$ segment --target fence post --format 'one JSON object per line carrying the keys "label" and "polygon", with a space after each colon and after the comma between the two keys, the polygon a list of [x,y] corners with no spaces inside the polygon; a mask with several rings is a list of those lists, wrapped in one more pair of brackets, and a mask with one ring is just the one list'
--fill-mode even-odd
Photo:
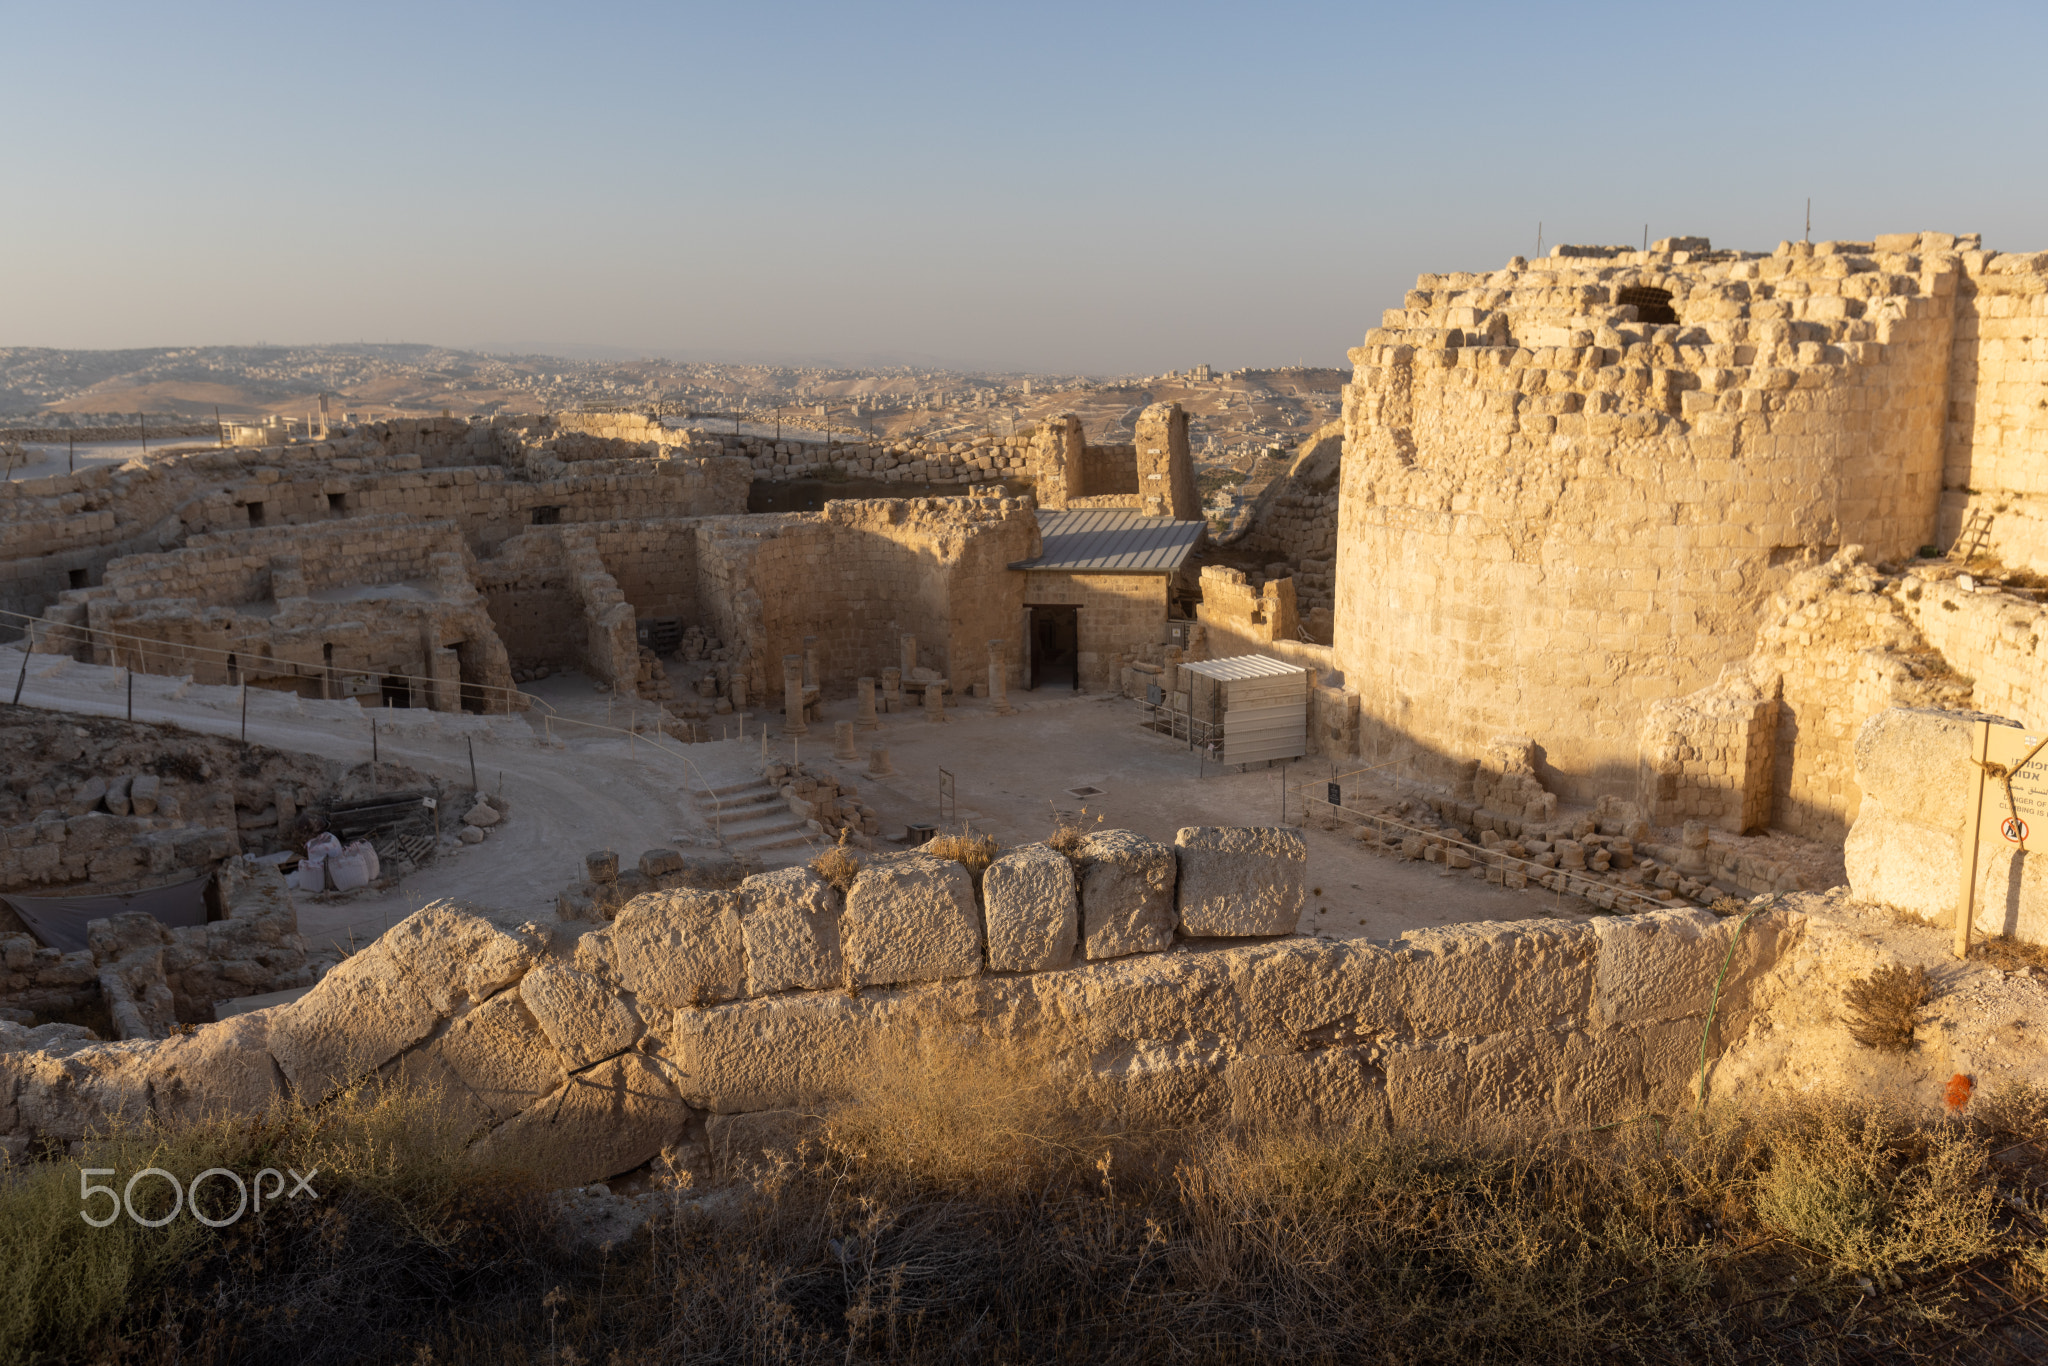
{"label": "fence post", "polygon": [[13,695],[13,704],[18,705],[25,682],[25,676],[33,643],[33,622],[24,631],[20,647],[22,651],[22,661]]}

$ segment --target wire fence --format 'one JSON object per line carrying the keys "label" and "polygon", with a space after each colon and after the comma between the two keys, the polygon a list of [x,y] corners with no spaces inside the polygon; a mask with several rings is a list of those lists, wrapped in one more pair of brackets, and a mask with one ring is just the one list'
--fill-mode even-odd
{"label": "wire fence", "polygon": [[[127,719],[134,720],[134,677],[191,679],[189,675],[150,669],[152,663],[168,666],[197,662],[216,663],[235,680],[226,685],[241,690],[241,739],[246,743],[249,690],[283,694],[307,701],[343,704],[353,700],[368,721],[371,763],[381,760],[377,711],[386,713],[386,734],[394,730],[392,713],[426,711],[434,714],[475,715],[460,708],[362,707],[358,698],[331,696],[335,671],[330,665],[270,658],[244,664],[239,652],[217,647],[168,643],[155,638],[0,610],[0,621],[17,623],[23,634],[14,643],[22,655],[7,700],[21,705],[32,659],[39,655],[76,660],[77,652],[106,653],[110,666],[127,672]],[[605,723],[564,715],[548,700],[520,689],[460,681],[458,699],[481,700],[498,716],[533,711],[541,720],[540,742],[549,745],[575,734],[626,739],[629,757],[642,745],[681,763],[709,805],[714,832],[722,836],[723,800],[693,759],[675,742],[700,743],[712,740],[709,723],[671,716],[657,703],[609,695]],[[404,683],[410,696],[434,696],[449,680],[401,673],[378,673],[380,679]],[[295,687],[283,688],[252,681],[252,672],[265,679],[321,683],[324,695],[309,699]],[[62,699],[41,696],[27,703],[45,709],[100,715],[98,708],[62,706]],[[746,713],[720,723],[720,739],[746,739]],[[625,711],[625,725],[614,724],[616,709]],[[471,756],[472,789],[480,789]]]}

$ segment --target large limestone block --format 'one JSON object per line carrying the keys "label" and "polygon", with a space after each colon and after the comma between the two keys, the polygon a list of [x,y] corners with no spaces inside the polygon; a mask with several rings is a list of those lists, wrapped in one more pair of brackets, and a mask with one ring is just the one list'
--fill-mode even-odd
{"label": "large limestone block", "polygon": [[1272,1125],[1290,1128],[1346,1127],[1358,1124],[1382,1124],[1389,1118],[1384,1079],[1362,1048],[1334,1047],[1303,1053],[1238,1057],[1227,1065],[1224,1073],[1231,1100],[1231,1121],[1242,1126]]}
{"label": "large limestone block", "polygon": [[626,903],[610,927],[583,936],[576,947],[576,967],[603,978],[618,991],[633,995],[642,1014],[733,999],[745,993],[745,954],[739,900],[734,894],[684,890],[646,894]]}
{"label": "large limestone block", "polygon": [[848,895],[840,934],[849,983],[859,986],[915,982],[973,975],[982,969],[983,932],[970,872],[957,861],[915,854],[870,864],[862,869]]}
{"label": "large limestone block", "polygon": [[1585,1018],[1595,989],[1595,963],[1600,941],[1590,927],[1557,921],[1485,922],[1408,932],[1395,944],[1396,982],[1402,1028],[1417,1036],[1440,1034],[1479,1035],[1512,1028],[1522,1021]]}
{"label": "large limestone block", "polygon": [[545,947],[540,931],[504,932],[480,917],[441,903],[422,909],[331,970],[307,995],[277,1010],[270,1023],[270,1051],[296,1092],[310,1101],[326,1096],[336,1087],[379,1068],[432,1033],[439,1021],[519,980]]}
{"label": "large limestone block", "polygon": [[[1851,888],[1858,900],[1894,907],[1926,919],[1947,920],[1958,904],[1965,852],[1958,834],[1895,818],[1877,797],[1866,793],[1844,844],[1844,861]],[[1967,816],[1957,816],[1958,827]]]}
{"label": "large limestone block", "polygon": [[1127,830],[1096,832],[1085,841],[1080,862],[1080,883],[1083,949],[1086,958],[1097,959],[1164,950],[1172,945],[1175,921],[1174,894],[1177,863],[1172,849]]}
{"label": "large limestone block", "polygon": [[524,1111],[560,1086],[569,1069],[563,1056],[550,1043],[524,1001],[525,984],[500,993],[460,1017],[443,1035],[401,1057],[398,1072],[408,1084],[440,1090],[452,1104],[462,1107],[462,1122],[467,1126],[483,1126]]}
{"label": "large limestone block", "polygon": [[639,1019],[597,976],[551,960],[536,967],[520,982],[520,996],[547,1038],[575,1070],[625,1051],[637,1042],[644,1030]]}
{"label": "large limestone block", "polygon": [[225,1113],[260,1114],[283,1092],[268,1048],[271,1010],[250,1012],[163,1039],[137,1058],[136,1073],[147,1087],[156,1118],[167,1122],[188,1123]]}
{"label": "large limestone block", "polygon": [[739,887],[748,992],[755,995],[790,990],[817,990],[837,986],[846,981],[840,941],[840,897],[830,884],[808,868],[793,867],[747,878]]}
{"label": "large limestone block", "polygon": [[1201,937],[1229,937],[1291,934],[1295,929],[1305,897],[1306,843],[1299,831],[1277,828],[1186,827],[1174,837],[1178,869],[1177,891],[1180,928],[1186,935]]}
{"label": "large limestone block", "polygon": [[2028,943],[2048,944],[2048,856],[2001,843],[2000,847],[1983,851],[1984,866],[1976,909],[1976,928],[1980,934],[2003,935]]}
{"label": "large limestone block", "polygon": [[1662,911],[1633,916],[1602,917],[1592,922],[1599,944],[1591,1022],[1596,1030],[1703,1018],[1715,1004],[1716,982],[1722,983],[1713,1027],[1715,1040],[1739,1039],[1748,1022],[1755,985],[1796,941],[1800,930],[1796,918],[1780,912],[1765,912],[1752,917],[1737,935],[1742,917],[1719,918],[1706,911]]}
{"label": "large limestone block", "polygon": [[988,965],[991,970],[1026,972],[1062,967],[1072,960],[1078,925],[1078,889],[1072,863],[1062,854],[1042,842],[1015,849],[990,863],[983,873],[982,887],[988,933]]}
{"label": "large limestone block", "polygon": [[570,1077],[557,1091],[495,1129],[471,1150],[481,1159],[517,1168],[555,1186],[585,1185],[638,1168],[680,1137],[692,1116],[661,1067],[640,1053],[628,1053]]}
{"label": "large limestone block", "polygon": [[68,1048],[0,1054],[0,1091],[12,1096],[10,1132],[70,1141],[115,1125],[135,1125],[149,1115],[149,1093],[146,1061],[157,1041],[137,1039],[108,1043],[87,1043]]}
{"label": "large limestone block", "polygon": [[1876,799],[1890,819],[1922,825],[1938,831],[1955,831],[1965,823],[1976,772],[1969,758],[1974,722],[1993,719],[2006,726],[2012,723],[1982,714],[1892,707],[1872,715],[1859,729],[1854,744],[1855,779],[1863,796]]}
{"label": "large limestone block", "polygon": [[682,1094],[693,1106],[719,1113],[810,1109],[821,1099],[846,1093],[864,1072],[870,1050],[891,1026],[915,1018],[922,1001],[918,996],[890,993],[852,997],[835,992],[788,995],[676,1013],[668,1041]]}

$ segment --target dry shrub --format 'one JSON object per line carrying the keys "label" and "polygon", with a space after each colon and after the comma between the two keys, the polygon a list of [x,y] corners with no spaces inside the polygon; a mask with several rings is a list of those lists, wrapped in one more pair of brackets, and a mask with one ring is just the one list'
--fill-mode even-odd
{"label": "dry shrub", "polygon": [[2000,970],[2010,972],[2036,968],[2048,970],[2048,946],[2026,943],[2002,935],[1978,940],[1971,945],[1971,957],[1981,959]]}
{"label": "dry shrub", "polygon": [[810,868],[833,887],[843,893],[849,891],[863,866],[861,860],[847,848],[846,833],[842,831],[838,841],[810,861]]}
{"label": "dry shrub", "polygon": [[957,861],[966,866],[978,884],[985,869],[1001,853],[1000,846],[992,836],[986,834],[976,835],[964,828],[961,834],[942,834],[934,836],[923,845],[922,851],[939,858]]}
{"label": "dry shrub", "polygon": [[1088,837],[1104,820],[1099,814],[1091,824],[1087,819],[1087,810],[1084,806],[1078,814],[1053,810],[1053,830],[1045,842],[1072,861],[1079,860]]}
{"label": "dry shrub", "polygon": [[869,1050],[856,1087],[829,1110],[822,1135],[831,1164],[864,1185],[895,1189],[904,1185],[983,1195],[1032,1189],[1060,1174],[1073,1175],[1098,1159],[1104,1142],[1121,1137],[1120,1126],[1077,1096],[1071,1074],[1064,1081],[1050,1054],[1034,1046],[962,1034],[890,1038]]}
{"label": "dry shrub", "polygon": [[1931,992],[1925,969],[1894,964],[1881,967],[1870,976],[1850,984],[1843,993],[1848,1012],[1846,1022],[1853,1038],[1861,1045],[1882,1051],[1903,1052],[1911,1047],[1920,1008],[1928,1002]]}
{"label": "dry shrub", "polygon": [[1758,1218],[1772,1229],[1826,1255],[1844,1272],[1873,1274],[1893,1284],[1902,1268],[1969,1261],[1993,1249],[1999,1240],[1990,1215],[1996,1193],[1985,1177],[1986,1153],[1980,1140],[1949,1126],[1916,1131],[1875,1110],[1824,1101],[1795,1112],[1782,1110],[1771,1116],[1771,1161],[1756,1183],[1755,1207]]}

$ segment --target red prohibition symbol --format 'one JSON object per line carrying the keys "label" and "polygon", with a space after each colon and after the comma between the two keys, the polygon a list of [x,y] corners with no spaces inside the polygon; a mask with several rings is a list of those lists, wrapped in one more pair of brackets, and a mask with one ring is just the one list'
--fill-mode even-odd
{"label": "red prohibition symbol", "polygon": [[2010,816],[2001,823],[2001,832],[2006,840],[2016,843],[2022,843],[2028,838],[2028,826],[2024,820],[2015,816]]}

